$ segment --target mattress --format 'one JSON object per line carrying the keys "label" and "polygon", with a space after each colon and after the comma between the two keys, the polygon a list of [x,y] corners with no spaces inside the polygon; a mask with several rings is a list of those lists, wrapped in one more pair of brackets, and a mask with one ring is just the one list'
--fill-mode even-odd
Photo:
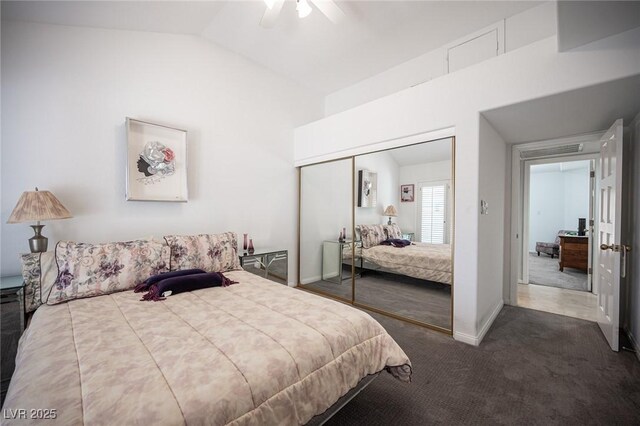
{"label": "mattress", "polygon": [[388,271],[421,279],[433,281],[450,285],[452,281],[452,261],[451,246],[447,244],[431,244],[418,242],[402,248],[383,245],[378,245],[365,249],[360,249],[356,252],[366,261],[378,265]]}
{"label": "mattress", "polygon": [[[324,411],[366,376],[385,369],[401,380],[409,381],[410,359],[378,323],[366,313],[345,305],[269,281],[245,271],[233,271],[224,274],[239,283],[225,288],[220,287],[173,295],[160,302],[140,302],[140,295],[130,291],[39,307],[21,339],[14,373],[3,409],[27,409],[55,410],[55,418],[46,424],[176,424],[293,425],[302,424]],[[4,419],[3,424],[15,423],[10,419]]]}

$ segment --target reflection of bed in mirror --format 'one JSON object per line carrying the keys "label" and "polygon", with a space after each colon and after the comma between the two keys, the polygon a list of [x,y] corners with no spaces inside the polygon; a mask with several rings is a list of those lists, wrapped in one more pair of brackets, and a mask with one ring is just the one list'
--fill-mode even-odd
{"label": "reflection of bed in mirror", "polygon": [[364,269],[374,269],[431,281],[447,284],[451,285],[451,247],[447,244],[414,243],[405,247],[396,247],[384,245],[378,245],[368,248],[359,249],[358,255],[364,260]]}
{"label": "reflection of bed in mirror", "polygon": [[[366,249],[359,247],[356,250],[357,269],[372,270],[409,276],[415,278],[451,285],[452,278],[451,265],[451,247],[447,244],[431,244],[418,242],[402,248],[384,245],[377,245]],[[344,251],[343,256],[343,263],[351,265],[351,251]]]}
{"label": "reflection of bed in mirror", "polygon": [[[356,249],[356,260],[363,259],[362,268],[408,276],[419,279],[451,285],[452,279],[452,261],[451,246],[447,244],[432,244],[413,241],[410,245],[403,247],[381,244],[390,238],[401,238],[402,234],[396,224],[392,225],[358,225],[356,229],[361,238],[361,242]],[[352,255],[350,251],[344,251],[343,256],[343,262],[349,264]]]}

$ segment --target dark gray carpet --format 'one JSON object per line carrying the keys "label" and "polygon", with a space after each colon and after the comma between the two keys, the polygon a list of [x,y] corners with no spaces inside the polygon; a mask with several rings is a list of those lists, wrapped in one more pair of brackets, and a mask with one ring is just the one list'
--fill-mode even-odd
{"label": "dark gray carpet", "polygon": [[587,273],[581,270],[565,267],[563,272],[559,271],[558,257],[551,259],[550,255],[542,254],[538,257],[536,253],[529,253],[529,283],[575,290],[587,291]]}
{"label": "dark gray carpet", "polygon": [[[408,318],[449,329],[451,328],[451,287],[448,285],[390,273],[365,270],[361,277],[356,277],[356,302],[370,306]],[[323,281],[316,282],[305,285],[305,288],[316,289],[351,300],[351,280],[346,280],[341,284]],[[350,265],[344,273],[345,277],[350,276],[351,270]]]}
{"label": "dark gray carpet", "polygon": [[640,363],[633,353],[625,352],[615,353],[610,350],[595,323],[522,308],[505,306],[480,346],[474,347],[454,341],[451,337],[380,315],[373,315],[396,340],[412,360],[414,370],[412,384],[403,384],[384,372],[329,421],[327,425],[380,425],[475,424],[543,425],[568,424],[640,424]]}

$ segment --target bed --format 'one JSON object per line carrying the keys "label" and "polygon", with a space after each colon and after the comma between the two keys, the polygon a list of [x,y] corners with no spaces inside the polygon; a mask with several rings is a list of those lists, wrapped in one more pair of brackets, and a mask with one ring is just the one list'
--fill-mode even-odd
{"label": "bed", "polygon": [[[445,284],[451,285],[452,277],[451,246],[447,244],[432,244],[416,242],[408,246],[400,248],[384,245],[378,245],[368,248],[357,249],[356,256],[361,256],[363,261],[379,266],[381,270]],[[363,266],[367,267],[365,262]]]}
{"label": "bed", "polygon": [[3,424],[37,422],[31,416],[55,415],[46,424],[175,424],[292,425],[303,424],[324,412],[362,380],[385,369],[400,380],[409,381],[411,372],[410,361],[402,350],[378,323],[366,313],[348,306],[273,282],[241,270],[224,272],[227,277],[239,283],[226,287],[216,287],[173,295],[160,302],[140,302],[140,294],[124,291],[38,307],[21,339],[14,373],[3,408],[7,410],[24,409],[28,420],[5,418]]}
{"label": "bed", "polygon": [[[415,242],[405,247],[397,247],[381,244],[387,240],[402,239],[402,233],[397,224],[386,225],[376,224],[374,225],[356,225],[356,232],[360,241],[356,249],[356,264],[363,269],[374,269],[450,285],[452,281],[452,259],[451,246],[447,244],[432,244]],[[351,263],[352,251],[345,249],[343,263]]]}

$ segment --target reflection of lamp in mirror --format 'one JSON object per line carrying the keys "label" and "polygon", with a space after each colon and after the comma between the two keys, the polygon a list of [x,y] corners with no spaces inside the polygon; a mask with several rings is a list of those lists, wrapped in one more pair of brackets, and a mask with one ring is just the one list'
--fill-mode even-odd
{"label": "reflection of lamp in mirror", "polygon": [[51,220],[71,218],[71,214],[53,194],[49,191],[39,191],[37,187],[34,191],[26,191],[22,194],[8,220],[7,223],[19,223],[36,221],[37,225],[29,225],[34,229],[35,235],[29,239],[31,253],[46,252],[48,243],[48,239],[40,234],[44,225],[39,224],[41,220]]}
{"label": "reflection of lamp in mirror", "polygon": [[390,205],[388,206],[387,206],[384,212],[384,216],[389,216],[388,225],[391,225],[392,223],[392,217],[397,217],[398,212],[397,211],[395,207],[396,206]]}

